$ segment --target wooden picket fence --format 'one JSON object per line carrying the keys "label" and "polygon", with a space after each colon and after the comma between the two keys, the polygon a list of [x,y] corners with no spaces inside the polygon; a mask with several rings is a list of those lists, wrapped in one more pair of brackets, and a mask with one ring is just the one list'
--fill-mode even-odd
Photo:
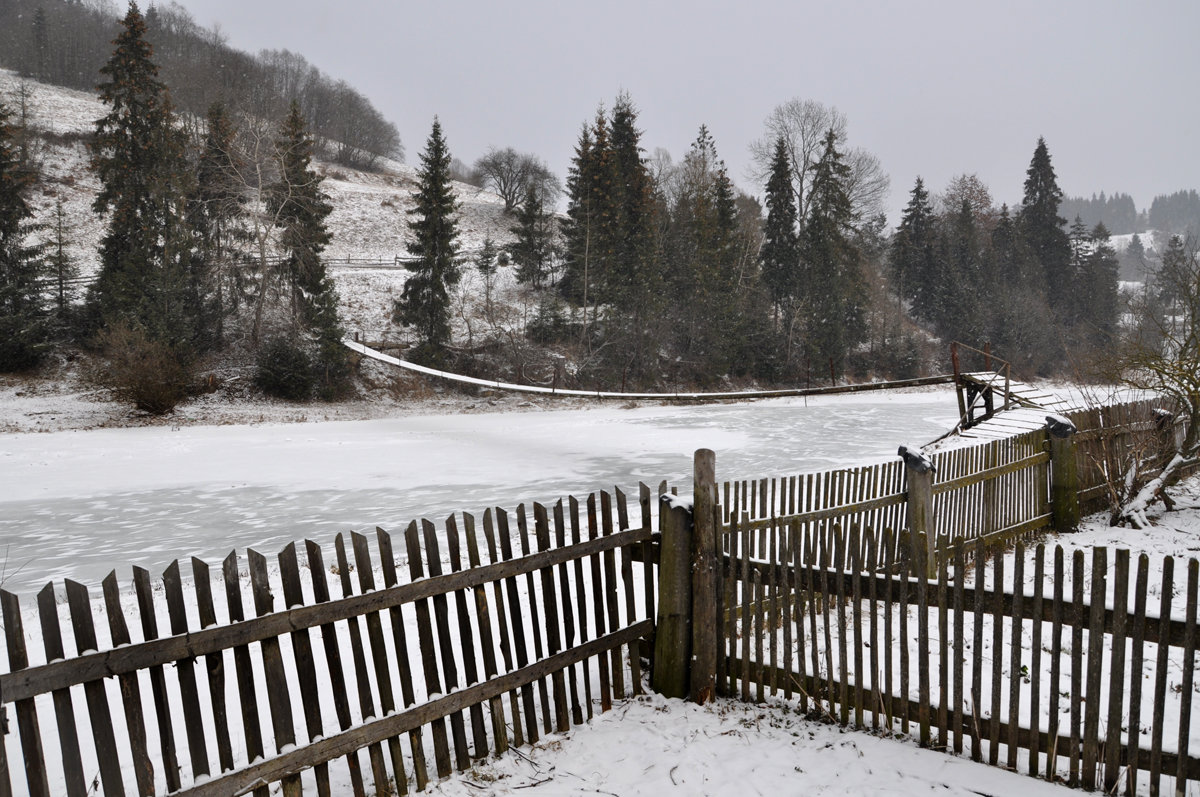
{"label": "wooden picket fence", "polygon": [[[1138,556],[1132,585],[1129,551],[1116,550],[1111,573],[1108,550],[1066,552],[1039,545],[1031,552],[1017,541],[1011,580],[1005,579],[1003,551],[986,547],[985,538],[956,542],[931,581],[925,578],[925,542],[855,527],[846,534],[805,535],[791,522],[774,525],[763,557],[753,530],[735,521],[723,538],[723,652],[716,677],[723,693],[757,701],[774,696],[797,701],[802,709],[849,726],[916,735],[922,745],[970,755],[972,759],[1089,789],[1159,795],[1164,776],[1174,780],[1176,795],[1200,780],[1200,758],[1195,757],[1191,714],[1195,682],[1200,561],[1188,560],[1183,617],[1171,601],[1176,588],[1173,559],[1162,561],[1157,582],[1151,585],[1149,558]],[[1024,574],[1032,567],[1034,589],[1024,589]],[[1160,595],[1157,617],[1147,602]]]}
{"label": "wooden picket fence", "polygon": [[641,656],[653,634],[654,587],[650,556],[649,490],[642,486],[639,526],[631,526],[625,495],[619,491],[524,510],[486,512],[479,527],[472,515],[450,516],[440,530],[430,521],[409,524],[400,541],[379,529],[374,545],[362,534],[338,535],[331,566],[317,543],[291,544],[278,555],[278,573],[255,551],[225,559],[217,587],[207,564],[192,559],[190,584],[176,561],[158,581],[136,568],[131,593],[121,590],[114,573],[103,581],[103,600],[94,602],[85,586],[67,581],[65,608],[50,584],[36,598],[40,645],[29,644],[23,628],[27,618],[15,594],[0,592],[9,667],[0,676],[0,708],[16,710],[0,752],[0,794],[65,795],[106,794],[267,795],[269,784],[281,783],[285,796],[310,791],[323,795],[348,782],[354,795],[407,793],[485,756],[582,722],[641,687]]}

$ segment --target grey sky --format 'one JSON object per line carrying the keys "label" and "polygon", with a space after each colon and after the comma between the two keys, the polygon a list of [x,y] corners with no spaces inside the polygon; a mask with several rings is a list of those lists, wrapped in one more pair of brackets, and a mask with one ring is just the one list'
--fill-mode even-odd
{"label": "grey sky", "polygon": [[1200,4],[1197,0],[988,2],[801,2],[750,0],[737,3],[610,0],[587,4],[570,0],[371,2],[364,0],[180,0],[201,25],[218,25],[233,46],[249,50],[288,48],[363,92],[399,129],[411,164],[423,147],[434,115],[439,115],[453,155],[469,163],[492,145],[537,153],[564,177],[581,124],[625,89],[638,107],[647,152],[663,146],[678,161],[703,123],[708,125],[737,185],[759,196],[762,188],[746,178],[749,142],[761,135],[763,119],[773,107],[796,96],[839,107],[849,118],[849,143],[876,153],[893,182],[888,221],[894,224],[917,175],[939,193],[954,174],[977,172],[999,202],[1016,203],[1037,138],[1045,135],[1062,188],[1069,195],[1127,191],[1144,210],[1155,195],[1200,186],[1200,159],[1197,155]]}

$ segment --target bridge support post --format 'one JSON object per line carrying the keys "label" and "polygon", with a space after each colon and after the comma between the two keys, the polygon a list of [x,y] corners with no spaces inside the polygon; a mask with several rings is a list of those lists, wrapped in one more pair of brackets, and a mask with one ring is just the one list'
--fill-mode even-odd
{"label": "bridge support post", "polygon": [[1075,440],[1076,428],[1067,418],[1055,414],[1046,417],[1051,461],[1050,490],[1052,521],[1054,529],[1061,534],[1077,531],[1080,522],[1079,483]]}

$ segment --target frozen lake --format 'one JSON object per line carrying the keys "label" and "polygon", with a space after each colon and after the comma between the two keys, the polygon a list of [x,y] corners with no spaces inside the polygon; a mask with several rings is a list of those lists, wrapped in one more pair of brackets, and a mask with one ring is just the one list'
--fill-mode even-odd
{"label": "frozen lake", "polygon": [[157,574],[174,559],[196,555],[214,565],[232,550],[251,547],[271,556],[290,541],[308,537],[327,546],[338,532],[382,527],[399,531],[415,517],[441,518],[453,511],[481,512],[487,506],[513,507],[523,501],[548,501],[616,486],[635,494],[639,480],[654,485],[664,479],[689,491],[692,453],[702,446],[716,451],[719,480],[773,476],[893,458],[898,444],[925,444],[950,428],[958,416],[952,391],[939,390],[919,393],[885,393],[698,406],[620,408],[607,404],[590,409],[510,413],[435,415],[384,420],[281,425],[121,429],[0,436],[0,550],[4,589],[29,595],[51,579],[69,578],[94,586],[113,568],[125,582],[132,564]]}

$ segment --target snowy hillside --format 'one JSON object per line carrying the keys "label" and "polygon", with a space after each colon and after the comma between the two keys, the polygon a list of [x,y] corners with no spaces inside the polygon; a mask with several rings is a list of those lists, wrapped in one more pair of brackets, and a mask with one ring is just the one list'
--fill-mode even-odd
{"label": "snowy hillside", "polygon": [[[416,167],[384,160],[382,172],[369,173],[317,161],[316,168],[326,176],[323,186],[335,209],[327,221],[334,238],[325,253],[343,300],[343,314],[347,328],[374,335],[387,326],[392,294],[402,286],[405,272],[401,269],[368,269],[339,266],[338,261],[393,261],[407,254],[407,210],[413,206],[411,197],[416,185]],[[43,179],[30,196],[40,223],[50,221],[57,201],[62,200],[69,224],[70,253],[85,276],[97,270],[97,249],[105,224],[90,208],[100,185],[88,166],[88,155],[84,141],[107,108],[94,95],[18,78],[12,71],[0,70],[0,99],[17,113],[20,105],[18,93],[21,86],[27,87],[27,123],[35,133]],[[454,184],[461,206],[459,217],[460,247],[467,253],[480,248],[486,235],[499,243],[510,241],[512,220],[503,213],[503,200],[494,194],[466,184]],[[412,142],[410,149],[418,152],[425,142]]]}

